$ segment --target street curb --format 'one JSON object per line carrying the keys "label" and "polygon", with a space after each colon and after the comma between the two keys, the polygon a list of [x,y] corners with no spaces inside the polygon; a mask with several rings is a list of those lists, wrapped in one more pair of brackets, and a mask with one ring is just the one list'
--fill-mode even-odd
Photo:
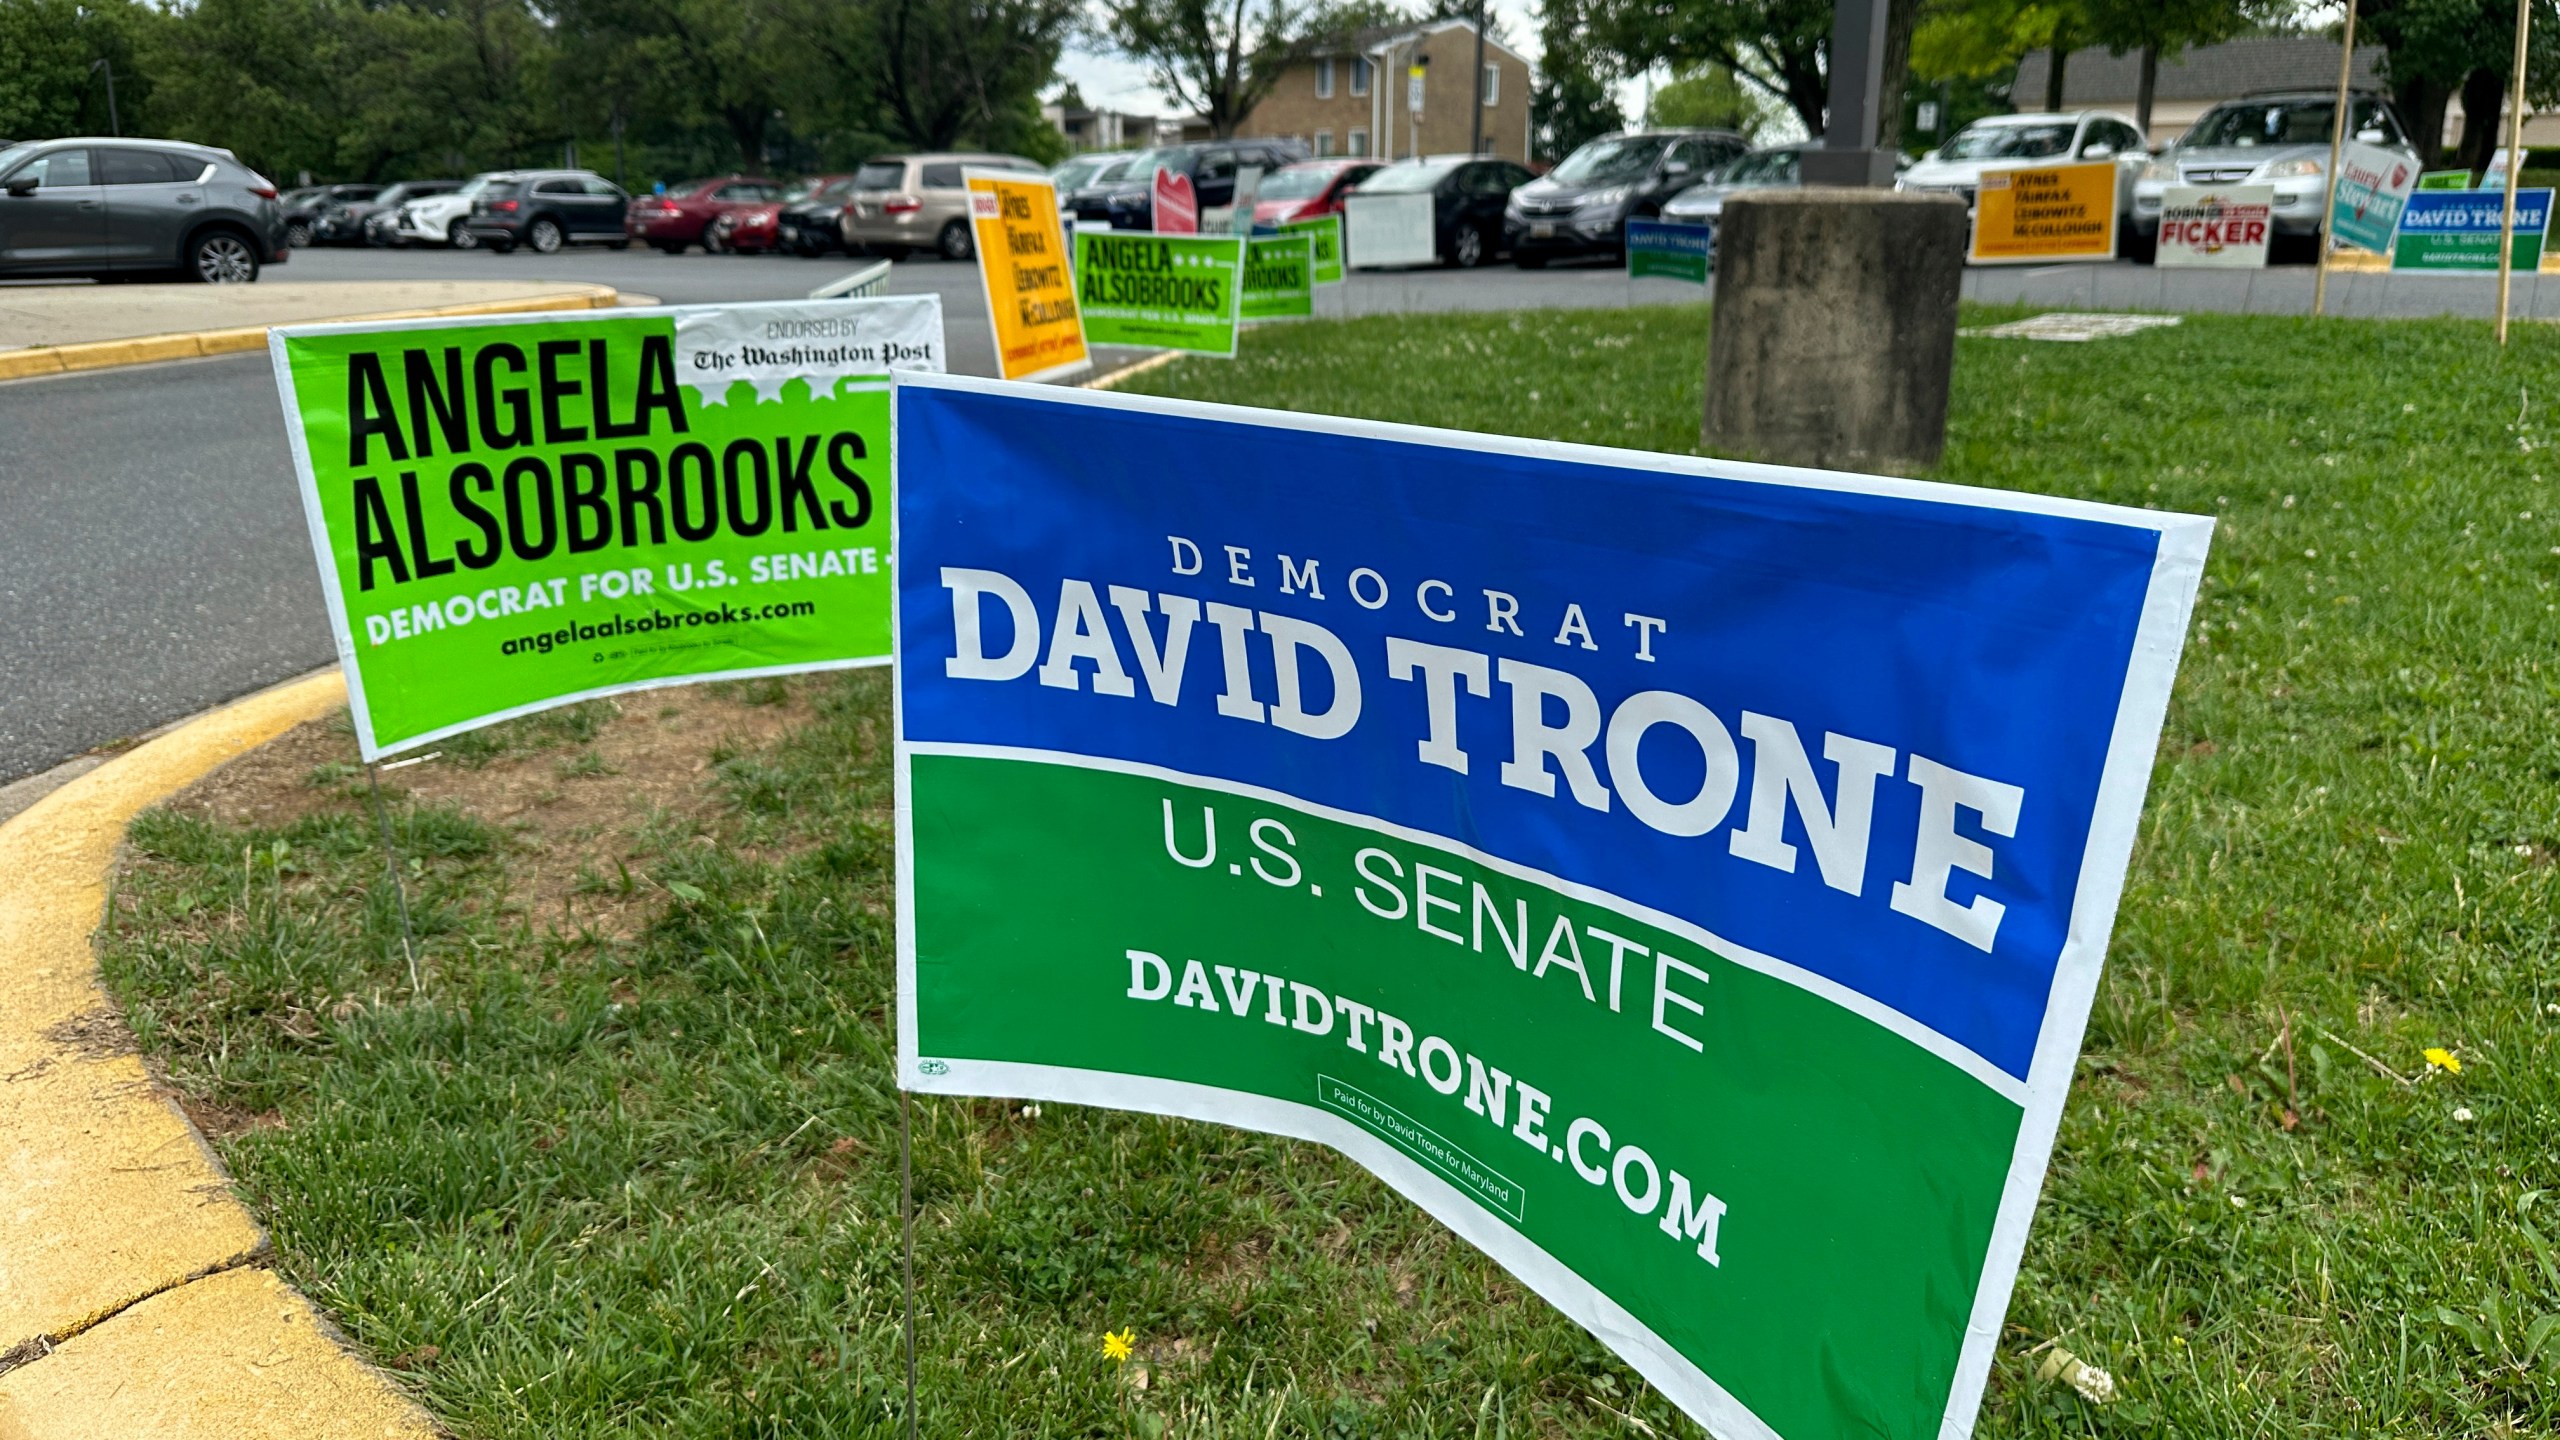
{"label": "street curb", "polygon": [[[249,326],[0,351],[0,380],[27,378],[264,349],[269,326]],[[475,301],[436,307],[371,313],[289,324],[403,320],[436,317],[615,308],[619,294],[613,287],[581,284],[564,287],[563,293],[510,300]]]}
{"label": "street curb", "polygon": [[266,1241],[199,1133],[154,1081],[100,985],[93,942],[118,852],[132,819],[236,757],[344,704],[344,680],[333,670],[290,682],[197,717],[66,782],[0,826],[0,1210],[9,1234],[0,1256],[0,1440],[130,1434],[181,1440],[308,1440],[435,1436],[435,1425],[403,1394],[339,1343],[315,1308],[265,1268]]}

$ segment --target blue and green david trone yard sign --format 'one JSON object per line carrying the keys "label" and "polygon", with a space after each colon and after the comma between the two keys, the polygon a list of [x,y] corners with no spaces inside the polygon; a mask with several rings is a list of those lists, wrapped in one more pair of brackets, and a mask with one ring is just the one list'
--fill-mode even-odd
{"label": "blue and green david trone yard sign", "polygon": [[[1336,1146],[1485,1250],[1721,1437],[1965,1434],[1979,1404],[2103,958],[2211,522],[2044,497],[934,376],[900,377],[892,396],[898,437],[899,1078],[911,1090],[1092,1103],[1235,1124]],[[1159,459],[1216,454],[1209,471]]]}

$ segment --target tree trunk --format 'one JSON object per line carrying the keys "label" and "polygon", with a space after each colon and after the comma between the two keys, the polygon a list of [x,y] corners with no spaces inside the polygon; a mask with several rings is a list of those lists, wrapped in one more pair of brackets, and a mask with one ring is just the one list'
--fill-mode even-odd
{"label": "tree trunk", "polygon": [[2442,164],[2444,128],[2450,94],[2444,88],[2424,79],[2392,86],[2393,99],[2401,117],[2408,124],[2411,142],[2418,154],[2422,169]]}
{"label": "tree trunk", "polygon": [[2484,68],[2472,71],[2463,82],[2461,93],[2465,121],[2458,162],[2473,172],[2476,180],[2484,174],[2503,138],[2502,118],[2508,78],[2503,71]]}
{"label": "tree trunk", "polygon": [[2142,133],[2146,147],[2151,144],[2152,123],[2160,56],[2158,45],[2148,45],[2141,50],[2136,109],[2137,126]]}
{"label": "tree trunk", "polygon": [[2059,112],[2063,109],[2065,81],[2068,57],[2072,46],[2072,36],[2057,26],[2049,51],[2050,63],[2046,80],[2043,108],[2046,112]]}
{"label": "tree trunk", "polygon": [[1875,98],[1878,119],[1876,144],[1880,150],[1901,149],[1911,41],[1924,0],[1890,0],[1878,93]]}

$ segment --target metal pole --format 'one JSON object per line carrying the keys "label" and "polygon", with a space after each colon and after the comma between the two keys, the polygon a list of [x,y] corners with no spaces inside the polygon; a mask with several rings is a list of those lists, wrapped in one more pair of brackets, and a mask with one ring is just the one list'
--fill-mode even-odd
{"label": "metal pole", "polygon": [[1470,154],[1483,154],[1483,126],[1485,51],[1485,0],[1477,0],[1475,20],[1475,42],[1473,99]]}
{"label": "metal pole", "polygon": [[903,1276],[903,1326],[905,1361],[906,1440],[917,1440],[917,1367],[915,1347],[914,1215],[911,1151],[911,1094],[901,1086],[900,1093],[900,1146]]}
{"label": "metal pole", "polygon": [[2496,339],[2502,347],[2508,340],[2513,238],[2523,149],[2521,135],[2524,110],[2530,12],[2530,0],[2518,0],[2513,71],[2513,84],[2509,104],[2508,161],[2498,259],[2499,273]]}
{"label": "metal pole", "polygon": [[2357,16],[2357,0],[2350,0],[2346,7],[2343,44],[2326,184],[2318,231],[2313,315],[2318,316],[2325,314],[2325,295],[2330,266],[2330,254],[2333,242],[2332,223],[2345,128],[2348,117]]}
{"label": "metal pole", "polygon": [[386,872],[392,884],[402,933],[403,952],[413,996],[422,992],[422,985],[415,955],[414,935],[405,896],[405,885],[400,874],[396,851],[378,781],[378,768],[369,761],[366,766],[372,805],[385,858]]}
{"label": "metal pole", "polygon": [[104,77],[107,101],[110,109],[110,134],[120,137],[121,131],[111,60],[103,57],[93,63],[91,68],[102,73]]}

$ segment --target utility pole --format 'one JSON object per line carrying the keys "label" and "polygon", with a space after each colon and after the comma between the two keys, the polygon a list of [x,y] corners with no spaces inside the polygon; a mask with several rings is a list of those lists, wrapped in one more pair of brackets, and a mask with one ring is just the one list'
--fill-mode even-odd
{"label": "utility pole", "polygon": [[1475,31],[1474,79],[1470,154],[1483,154],[1483,129],[1485,50],[1485,0],[1477,0],[1474,23]]}
{"label": "utility pole", "polygon": [[1890,0],[1838,0],[1830,51],[1827,115],[1821,147],[1804,151],[1799,162],[1805,184],[1890,189],[1895,169],[1893,153],[1878,149],[1881,86]]}
{"label": "utility pole", "polygon": [[112,65],[109,59],[103,57],[93,62],[90,68],[94,72],[102,72],[105,80],[106,94],[110,112],[110,134],[120,138],[121,130],[114,84]]}

